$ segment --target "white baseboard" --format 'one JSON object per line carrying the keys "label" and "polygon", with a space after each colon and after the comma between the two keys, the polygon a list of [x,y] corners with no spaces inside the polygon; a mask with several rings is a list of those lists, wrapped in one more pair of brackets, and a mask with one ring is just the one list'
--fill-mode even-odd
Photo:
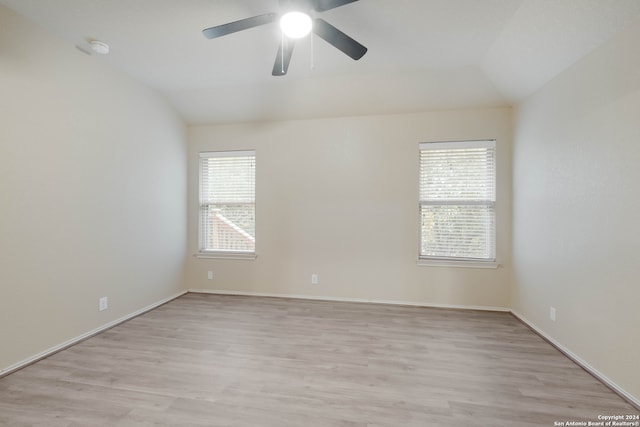
{"label": "white baseboard", "polygon": [[335,297],[291,294],[267,293],[246,292],[242,291],[215,290],[193,289],[189,289],[189,292],[194,293],[246,296],[281,298],[314,300],[327,301],[366,303],[397,305],[422,307],[437,308],[472,310],[510,312],[510,309],[501,307],[474,306],[439,304],[407,301],[354,298]]}
{"label": "white baseboard", "polygon": [[156,308],[187,293],[189,291],[183,291],[178,293],[122,317],[60,344],[10,366],[4,369],[0,369],[0,377],[5,376],[34,363],[69,347],[108,329]]}
{"label": "white baseboard", "polygon": [[640,400],[626,391],[606,376],[590,365],[584,360],[551,337],[540,328],[515,311],[511,310],[512,314],[523,323],[534,331],[545,340],[555,347],[566,356],[608,387],[638,409],[640,411]]}

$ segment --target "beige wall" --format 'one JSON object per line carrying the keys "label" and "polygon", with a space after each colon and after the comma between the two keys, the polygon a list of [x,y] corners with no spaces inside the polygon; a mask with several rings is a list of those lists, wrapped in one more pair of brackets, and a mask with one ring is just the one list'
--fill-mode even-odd
{"label": "beige wall", "polygon": [[[511,152],[511,109],[479,109],[392,116],[358,117],[218,126],[198,126],[190,128],[189,254],[197,253],[198,197],[197,157],[199,151],[218,150],[255,149],[257,154],[257,259],[253,261],[200,259],[189,257],[187,287],[195,289],[405,302],[423,304],[490,307],[508,307],[508,268],[491,269],[422,267],[416,265],[418,246],[418,142],[494,138],[498,140],[498,260],[506,266],[510,266]],[[319,274],[319,285],[311,285],[311,276]],[[214,280],[207,280],[208,270],[214,271]]]}
{"label": "beige wall", "polygon": [[[514,277],[511,303],[515,311],[640,401],[640,228],[638,222],[640,211],[640,71],[640,19],[627,30],[568,69],[518,108],[514,144]],[[549,317],[550,306],[557,308],[557,322],[552,322]]]}
{"label": "beige wall", "polygon": [[[39,353],[179,292],[182,288],[183,263],[186,251],[186,136],[183,122],[156,93],[101,64],[103,58],[82,54],[71,44],[64,43],[0,5],[0,372]],[[98,297],[109,297],[109,310],[98,312]]]}

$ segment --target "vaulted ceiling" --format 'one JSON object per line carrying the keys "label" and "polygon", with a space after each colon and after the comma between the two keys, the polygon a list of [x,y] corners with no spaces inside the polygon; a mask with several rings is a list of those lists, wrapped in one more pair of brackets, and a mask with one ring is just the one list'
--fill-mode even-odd
{"label": "vaulted ceiling", "polygon": [[86,48],[88,39],[100,39],[112,47],[108,56],[93,55],[92,59],[121,70],[162,93],[181,113],[189,123],[209,123],[372,114],[388,114],[451,108],[512,105],[530,94],[640,16],[640,0],[361,0],[318,15],[369,48],[368,53],[360,61],[354,61],[318,37],[298,41],[287,76],[273,77],[271,73],[281,35],[276,23],[210,40],[202,36],[201,29],[260,14],[282,10],[277,0],[0,0],[5,5],[55,33],[72,47]]}

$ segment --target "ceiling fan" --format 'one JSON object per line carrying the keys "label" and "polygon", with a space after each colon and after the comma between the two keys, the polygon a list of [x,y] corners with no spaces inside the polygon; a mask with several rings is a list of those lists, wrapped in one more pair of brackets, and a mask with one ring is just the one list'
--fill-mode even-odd
{"label": "ceiling fan", "polygon": [[303,37],[312,31],[321,38],[355,60],[359,60],[367,52],[367,48],[326,21],[320,18],[312,18],[308,12],[314,11],[319,13],[352,3],[359,0],[280,0],[280,5],[284,13],[268,13],[204,29],[203,34],[207,39],[212,39],[255,27],[272,23],[279,19],[283,35],[276,57],[272,73],[273,77],[286,75],[294,48],[296,39]]}

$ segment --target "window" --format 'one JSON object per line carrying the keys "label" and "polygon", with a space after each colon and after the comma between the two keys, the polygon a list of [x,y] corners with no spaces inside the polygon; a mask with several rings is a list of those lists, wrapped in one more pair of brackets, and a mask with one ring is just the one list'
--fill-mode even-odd
{"label": "window", "polygon": [[229,151],[227,152],[212,152],[200,153],[200,228],[199,249],[201,253],[229,255],[255,254],[255,151]]}
{"label": "window", "polygon": [[420,259],[429,260],[449,260],[495,262],[495,185],[496,167],[495,140],[473,141],[430,143],[420,143],[420,190],[419,203],[421,223]]}

